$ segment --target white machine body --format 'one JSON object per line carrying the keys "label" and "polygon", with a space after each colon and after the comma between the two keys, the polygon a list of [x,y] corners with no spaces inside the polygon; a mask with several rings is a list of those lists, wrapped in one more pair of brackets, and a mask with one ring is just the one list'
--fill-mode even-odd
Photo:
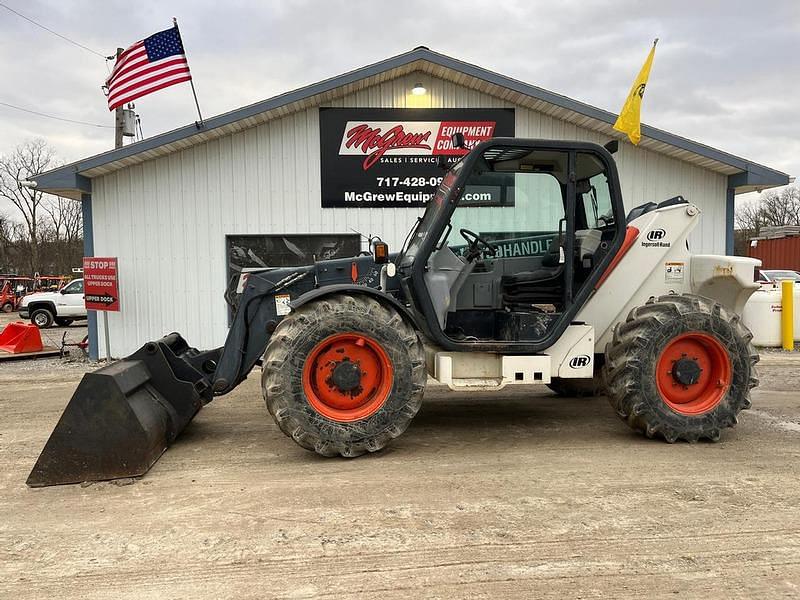
{"label": "white machine body", "polygon": [[644,214],[628,223],[628,236],[635,236],[631,244],[619,251],[622,255],[612,270],[606,274],[574,319],[575,324],[570,325],[558,341],[541,354],[528,356],[467,352],[446,352],[428,348],[428,371],[430,376],[454,390],[469,389],[499,389],[510,384],[548,384],[552,378],[593,378],[595,355],[604,353],[606,345],[611,339],[615,325],[624,320],[633,308],[645,304],[649,298],[672,293],[679,294],[688,293],[713,299],[737,314],[742,314],[746,301],[760,286],[754,279],[754,269],[761,265],[759,260],[744,257],[713,255],[692,255],[688,247],[687,237],[699,222],[700,208],[690,203],[668,206]]}

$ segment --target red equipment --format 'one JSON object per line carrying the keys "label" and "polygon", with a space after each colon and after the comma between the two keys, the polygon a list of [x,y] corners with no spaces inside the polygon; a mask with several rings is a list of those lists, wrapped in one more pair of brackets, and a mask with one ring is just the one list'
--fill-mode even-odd
{"label": "red equipment", "polygon": [[43,350],[43,346],[39,330],[36,325],[19,322],[14,322],[7,325],[0,334],[0,350],[14,354],[37,352]]}
{"label": "red equipment", "polygon": [[12,312],[18,308],[23,296],[33,291],[35,282],[33,278],[12,276],[4,276],[0,278],[3,283],[0,287],[0,310],[7,313]]}
{"label": "red equipment", "polygon": [[71,277],[56,275],[36,275],[34,278],[34,287],[36,291],[58,291],[66,284],[71,281]]}
{"label": "red equipment", "polygon": [[10,281],[5,281],[0,290],[0,311],[8,313],[13,311],[17,307],[18,301],[12,285]]}

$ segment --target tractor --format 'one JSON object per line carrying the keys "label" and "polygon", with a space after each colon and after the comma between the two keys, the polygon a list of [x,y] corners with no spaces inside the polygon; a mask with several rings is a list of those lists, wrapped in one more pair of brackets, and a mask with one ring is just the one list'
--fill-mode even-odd
{"label": "tractor", "polygon": [[367,255],[321,261],[305,266],[254,270],[242,276],[239,295],[226,293],[236,310],[224,347],[202,351],[192,348],[177,332],[147,343],[132,355],[84,376],[28,478],[28,485],[39,486],[144,475],[204,405],[236,388],[259,363],[265,405],[282,432],[302,447],[324,456],[354,457],[381,450],[406,430],[419,410],[430,377],[462,393],[520,385],[546,385],[564,396],[604,394],[622,421],[647,436],[676,441],[716,440],[750,404],[750,390],[758,384],[751,335],[739,319],[746,301],[758,286],[753,275],[759,261],[740,257],[690,254],[687,237],[700,220],[700,209],[681,196],[642,204],[626,214],[612,146],[570,141],[496,138],[478,144],[449,168],[398,252],[390,254],[387,244],[377,240]]}
{"label": "tractor", "polygon": [[34,281],[33,278],[13,276],[0,276],[0,312],[10,313],[17,310],[23,297],[31,291]]}

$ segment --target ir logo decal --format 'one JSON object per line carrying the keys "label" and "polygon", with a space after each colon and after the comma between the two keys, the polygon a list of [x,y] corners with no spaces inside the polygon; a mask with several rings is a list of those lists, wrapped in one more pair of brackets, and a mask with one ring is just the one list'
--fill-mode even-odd
{"label": "ir logo decal", "polygon": [[574,369],[584,368],[591,364],[591,357],[587,355],[580,355],[572,358],[569,362],[569,366]]}
{"label": "ir logo decal", "polygon": [[661,228],[649,230],[645,237],[646,239],[641,242],[642,247],[662,247],[666,248],[671,246],[670,242],[665,240],[667,236],[667,232]]}

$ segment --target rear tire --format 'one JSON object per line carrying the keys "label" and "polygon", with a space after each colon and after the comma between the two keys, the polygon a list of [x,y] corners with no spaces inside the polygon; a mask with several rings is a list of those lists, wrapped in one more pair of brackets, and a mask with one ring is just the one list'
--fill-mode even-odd
{"label": "rear tire", "polygon": [[56,317],[55,322],[58,326],[63,327],[67,327],[71,325],[74,321],[73,319],[67,318],[60,318]]}
{"label": "rear tire", "polygon": [[8,302],[4,304],[3,304],[1,308],[0,309],[3,313],[9,313],[13,311],[14,307],[12,303]]}
{"label": "rear tire", "polygon": [[720,440],[720,430],[736,425],[739,411],[751,407],[750,390],[759,384],[754,366],[759,356],[750,343],[753,335],[740,323],[740,317],[713,300],[693,295],[667,295],[648,301],[645,305],[633,309],[624,323],[616,324],[612,341],[606,346],[605,378],[607,382],[609,400],[619,417],[631,427],[651,437],[660,436],[670,443],[680,440],[694,442],[700,439]]}
{"label": "rear tire", "polygon": [[[272,336],[265,352],[262,370],[262,388],[267,407],[282,431],[302,447],[322,455],[351,457],[380,450],[405,430],[420,408],[427,376],[423,346],[415,330],[393,309],[370,297],[357,295],[337,295],[318,300],[302,307],[282,320]],[[341,365],[346,370],[358,365],[354,372],[343,373],[345,378],[334,383],[334,370]],[[358,380],[348,385],[349,376],[355,376]],[[340,384],[348,389],[342,392]]]}
{"label": "rear tire", "polygon": [[54,316],[51,311],[45,308],[37,308],[32,312],[30,317],[31,323],[35,324],[40,329],[45,329],[51,327],[54,321]]}

